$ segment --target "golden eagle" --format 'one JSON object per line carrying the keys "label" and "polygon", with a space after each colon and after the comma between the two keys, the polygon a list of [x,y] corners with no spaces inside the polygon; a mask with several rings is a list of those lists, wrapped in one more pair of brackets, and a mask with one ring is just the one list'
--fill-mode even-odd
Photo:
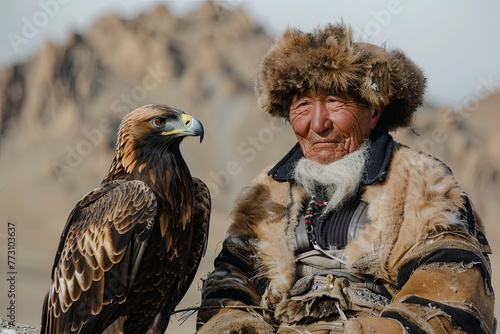
{"label": "golden eagle", "polygon": [[207,244],[210,209],[210,197],[208,188],[200,179],[192,178],[178,146],[185,136],[203,136],[203,127],[198,120],[178,109],[165,105],[147,105],[133,111],[124,117],[119,129],[115,155],[109,171],[100,186],[83,197],[71,212],[64,228],[57,251],[51,276],[52,282],[43,304],[41,333],[146,333],[149,329],[156,333],[163,333],[167,327],[170,315],[191,284]]}

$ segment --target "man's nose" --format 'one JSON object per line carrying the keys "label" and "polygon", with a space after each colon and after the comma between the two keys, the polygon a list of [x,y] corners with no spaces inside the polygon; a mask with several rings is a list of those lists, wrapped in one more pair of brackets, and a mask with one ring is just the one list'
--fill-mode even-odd
{"label": "man's nose", "polygon": [[311,121],[310,126],[313,131],[317,133],[321,133],[332,128],[333,128],[333,124],[329,117],[329,113],[324,102],[325,101],[316,101],[313,105],[313,110],[311,114]]}

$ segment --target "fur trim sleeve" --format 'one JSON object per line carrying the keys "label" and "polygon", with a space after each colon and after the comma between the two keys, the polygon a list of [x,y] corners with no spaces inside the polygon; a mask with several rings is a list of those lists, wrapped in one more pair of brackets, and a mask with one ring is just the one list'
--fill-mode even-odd
{"label": "fur trim sleeve", "polygon": [[257,262],[257,278],[266,279],[269,283],[262,297],[261,306],[269,307],[287,297],[288,293],[295,281],[295,259],[293,246],[295,239],[295,229],[299,212],[308,198],[303,189],[295,185],[285,182],[277,182],[267,175],[267,168],[249,184],[242,192],[237,200],[231,215],[231,224],[228,231],[229,234],[254,236],[258,242],[254,245]]}
{"label": "fur trim sleeve", "polygon": [[[256,278],[256,272],[255,239],[245,235],[229,235],[223,243],[223,249],[215,261],[215,268],[203,282],[202,301],[198,316],[198,327],[204,326],[201,332],[212,333],[206,328],[224,328],[228,329],[232,326],[236,327],[244,325],[233,318],[233,313],[252,313],[247,320],[247,323],[252,317],[257,316],[253,320],[255,327],[260,322],[264,322],[261,326],[268,326],[261,318],[265,318],[261,314],[262,309],[260,308],[261,296],[267,283]],[[266,319],[272,318],[268,313]]]}
{"label": "fur trim sleeve", "polygon": [[489,247],[482,231],[480,221],[474,213],[466,194],[459,186],[448,167],[436,159],[400,145],[395,152],[385,182],[367,187],[362,198],[369,203],[369,215],[373,222],[346,249],[351,267],[360,272],[371,275],[385,283],[395,296],[392,303],[383,310],[382,316],[398,320],[408,326],[414,326],[428,332],[435,326],[447,326],[458,327],[466,331],[491,333],[494,321],[493,309],[494,301],[490,275]]}
{"label": "fur trim sleeve", "polygon": [[[295,280],[295,261],[293,245],[289,240],[295,240],[294,233],[297,222],[292,218],[297,216],[307,198],[303,190],[299,187],[286,183],[277,182],[267,176],[267,169],[244,188],[236,200],[230,217],[231,221],[228,231],[228,235],[224,243],[222,252],[215,261],[215,270],[205,279],[202,295],[202,307],[199,313],[199,318],[202,323],[209,322],[216,312],[209,310],[218,305],[225,305],[237,302],[243,305],[265,309],[272,309],[274,304],[286,297]],[[271,322],[274,315],[265,311],[263,317]]]}

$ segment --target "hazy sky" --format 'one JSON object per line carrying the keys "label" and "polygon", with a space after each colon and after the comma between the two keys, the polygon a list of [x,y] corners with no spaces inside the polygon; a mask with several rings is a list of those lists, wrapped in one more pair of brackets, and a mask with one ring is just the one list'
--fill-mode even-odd
{"label": "hazy sky", "polygon": [[[388,47],[397,47],[402,49],[423,68],[429,79],[427,97],[446,103],[460,104],[500,88],[500,4],[498,0],[478,0],[474,1],[456,0],[375,0],[351,1],[329,0],[285,1],[262,0],[228,0],[219,2],[230,10],[240,6],[248,10],[253,21],[265,27],[270,35],[279,34],[288,24],[308,31],[319,25],[342,19],[347,23],[351,24],[361,39],[376,43],[386,42]],[[169,1],[135,0],[107,1],[97,0],[4,0],[0,5],[0,67],[27,59],[43,46],[47,40],[57,43],[64,41],[70,31],[83,32],[99,18],[113,11],[125,17],[131,17],[142,11],[147,11],[161,3],[166,4],[173,12],[181,14],[201,4],[198,0]]]}

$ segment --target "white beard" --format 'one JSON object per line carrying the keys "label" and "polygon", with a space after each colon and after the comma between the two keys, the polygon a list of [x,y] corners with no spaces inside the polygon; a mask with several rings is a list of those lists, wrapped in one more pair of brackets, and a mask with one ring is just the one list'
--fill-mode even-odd
{"label": "white beard", "polygon": [[297,183],[303,187],[311,196],[317,200],[325,200],[328,202],[323,212],[325,214],[340,206],[357,194],[363,174],[365,166],[369,159],[370,140],[366,140],[357,150],[332,163],[325,165],[303,158],[298,161],[294,170],[294,177]]}

